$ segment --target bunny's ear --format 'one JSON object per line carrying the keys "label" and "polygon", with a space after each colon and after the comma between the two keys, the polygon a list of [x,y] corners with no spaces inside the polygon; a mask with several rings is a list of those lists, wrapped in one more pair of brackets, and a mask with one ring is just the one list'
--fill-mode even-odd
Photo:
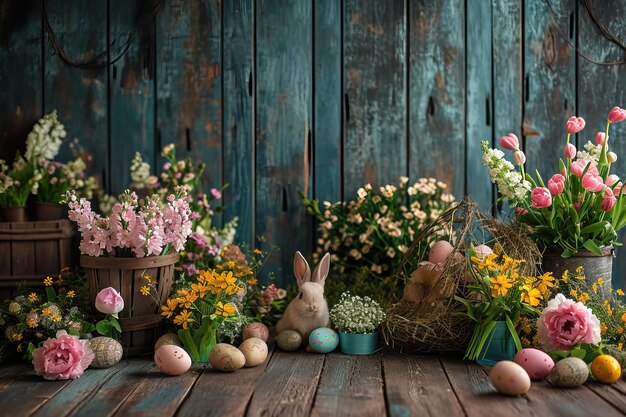
{"label": "bunny's ear", "polygon": [[296,278],[298,286],[299,287],[305,282],[311,281],[311,273],[310,268],[306,260],[301,253],[297,251],[294,257],[294,274]]}
{"label": "bunny's ear", "polygon": [[312,282],[317,282],[323,286],[327,277],[329,273],[330,265],[330,254],[326,253],[315,269],[312,276]]}

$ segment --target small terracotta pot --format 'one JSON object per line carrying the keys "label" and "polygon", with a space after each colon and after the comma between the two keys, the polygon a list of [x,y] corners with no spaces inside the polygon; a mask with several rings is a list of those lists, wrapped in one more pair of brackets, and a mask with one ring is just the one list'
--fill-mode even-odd
{"label": "small terracotta pot", "polygon": [[6,207],[4,208],[0,208],[0,216],[4,222],[22,222],[26,221],[26,211],[25,207]]}
{"label": "small terracotta pot", "polygon": [[37,201],[34,206],[36,219],[40,221],[47,221],[63,219],[66,215],[65,210],[65,206],[58,204],[41,202]]}

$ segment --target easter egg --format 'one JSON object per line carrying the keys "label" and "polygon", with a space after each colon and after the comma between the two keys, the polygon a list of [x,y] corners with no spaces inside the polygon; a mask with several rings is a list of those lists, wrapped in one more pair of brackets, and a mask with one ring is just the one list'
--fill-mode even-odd
{"label": "easter egg", "polygon": [[291,330],[285,330],[278,335],[275,339],[277,345],[281,350],[286,351],[294,351],[300,348],[302,341],[302,337],[297,331]]}
{"label": "easter egg", "polygon": [[328,353],[334,350],[338,346],[339,340],[337,333],[333,330],[329,328],[321,327],[323,328],[318,328],[312,331],[309,336],[309,344],[314,351],[320,353]]}
{"label": "easter egg", "polygon": [[521,349],[515,356],[513,361],[521,366],[528,374],[531,379],[542,379],[547,377],[551,372],[554,366],[554,362],[551,357],[541,350],[531,348]]}
{"label": "easter egg", "polygon": [[91,367],[98,368],[107,368],[116,364],[121,360],[123,353],[122,345],[114,339],[107,337],[95,337],[90,340],[90,345],[94,354],[94,358],[90,365]]}
{"label": "easter egg", "polygon": [[582,359],[574,357],[570,357],[563,359],[556,363],[549,377],[549,381],[553,384],[562,387],[576,387],[585,383],[589,374],[589,370],[587,364]]}
{"label": "easter egg", "polygon": [[596,357],[591,364],[591,372],[595,379],[601,382],[609,384],[616,382],[621,376],[621,367],[618,361],[613,356],[604,354]]}
{"label": "easter egg", "polygon": [[429,262],[436,264],[444,264],[449,256],[453,251],[453,246],[449,242],[441,240],[443,241],[438,241],[434,243],[429,252]]}
{"label": "easter egg", "polygon": [[166,333],[157,339],[157,340],[154,347],[154,351],[158,350],[161,346],[166,345],[170,345],[181,346],[182,348],[182,343],[176,334],[172,333]]}
{"label": "easter egg", "polygon": [[159,347],[155,353],[154,358],[156,365],[160,371],[168,375],[176,376],[185,373],[191,366],[192,362],[190,357],[184,349],[179,346],[173,345],[164,345]]}
{"label": "easter egg", "polygon": [[211,366],[218,370],[228,372],[242,368],[246,364],[246,359],[242,352],[234,346],[224,343],[219,343],[213,347],[209,354],[209,362]]}
{"label": "easter egg", "polygon": [[491,382],[498,392],[507,395],[521,395],[526,393],[530,389],[531,381],[527,373],[521,366],[514,362],[510,361],[500,361],[491,370],[489,374]]}
{"label": "easter egg", "polygon": [[269,331],[267,327],[263,323],[257,322],[248,324],[243,331],[243,341],[253,337],[261,339],[265,342],[267,342],[269,335]]}
{"label": "easter egg", "polygon": [[483,260],[489,255],[493,253],[492,249],[489,246],[485,245],[479,245],[474,248],[476,253],[477,257]]}
{"label": "easter egg", "polygon": [[255,337],[251,337],[243,341],[243,343],[239,346],[239,350],[241,351],[245,358],[245,367],[254,367],[264,362],[268,355],[268,349],[267,345],[263,339]]}

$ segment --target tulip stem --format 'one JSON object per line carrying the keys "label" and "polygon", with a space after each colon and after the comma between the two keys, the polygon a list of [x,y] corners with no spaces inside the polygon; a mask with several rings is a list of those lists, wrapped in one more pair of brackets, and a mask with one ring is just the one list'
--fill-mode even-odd
{"label": "tulip stem", "polygon": [[607,119],[604,142],[602,146],[601,156],[600,157],[598,165],[601,167],[608,165],[607,152],[608,148],[609,132],[611,122]]}
{"label": "tulip stem", "polygon": [[[569,173],[569,171],[571,164],[571,158],[567,156],[566,155],[567,163],[567,173]],[[571,144],[570,143],[570,139],[571,135],[570,133],[567,134],[566,143],[566,147],[567,149],[567,145]]]}

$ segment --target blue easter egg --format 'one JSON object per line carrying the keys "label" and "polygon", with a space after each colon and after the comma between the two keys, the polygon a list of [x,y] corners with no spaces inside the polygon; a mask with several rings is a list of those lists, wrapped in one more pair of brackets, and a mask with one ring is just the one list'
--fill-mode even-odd
{"label": "blue easter egg", "polygon": [[320,353],[328,353],[333,351],[338,345],[339,341],[338,334],[333,330],[329,328],[321,327],[323,328],[318,328],[312,331],[309,336],[309,344],[314,351]]}

